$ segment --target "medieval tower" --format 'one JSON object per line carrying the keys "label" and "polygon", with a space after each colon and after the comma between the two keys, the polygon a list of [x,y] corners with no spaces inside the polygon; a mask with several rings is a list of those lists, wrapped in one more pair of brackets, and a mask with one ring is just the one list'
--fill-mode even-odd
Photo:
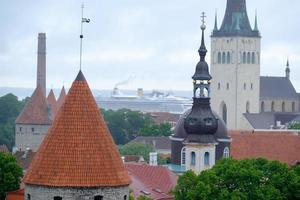
{"label": "medieval tower", "polygon": [[46,34],[44,33],[39,33],[38,38],[38,47],[37,54],[38,52],[37,61],[37,86],[40,86],[43,91],[45,97],[46,95]]}
{"label": "medieval tower", "polygon": [[243,114],[246,113],[259,113],[260,69],[260,61],[261,39],[257,24],[257,18],[255,18],[254,28],[251,27],[248,17],[246,7],[246,0],[227,0],[227,5],[224,19],[220,28],[218,28],[217,19],[216,15],[215,26],[211,36],[211,72],[213,79],[211,87],[212,107],[221,117],[227,125],[228,129],[239,129],[244,119]]}

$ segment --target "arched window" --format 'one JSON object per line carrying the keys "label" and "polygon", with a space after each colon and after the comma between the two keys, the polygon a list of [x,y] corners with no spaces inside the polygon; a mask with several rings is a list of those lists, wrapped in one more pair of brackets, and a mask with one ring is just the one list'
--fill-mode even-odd
{"label": "arched window", "polygon": [[255,53],[253,51],[252,56],[252,64],[255,64]]}
{"label": "arched window", "polygon": [[209,166],[210,164],[210,157],[209,152],[205,152],[204,157],[204,164],[205,166]]}
{"label": "arched window", "polygon": [[127,195],[124,195],[124,200],[127,200]]}
{"label": "arched window", "polygon": [[274,112],[275,110],[275,104],[272,100],[271,107],[271,111]]}
{"label": "arched window", "polygon": [[250,64],[250,59],[251,61],[250,55],[251,55],[249,51],[247,54],[247,64]]}
{"label": "arched window", "polygon": [[218,52],[218,64],[221,64],[221,52]]}
{"label": "arched window", "polygon": [[196,162],[196,156],[195,152],[191,152],[191,165],[194,166],[195,166]]}
{"label": "arched window", "polygon": [[229,158],[230,154],[229,149],[228,147],[225,147],[223,151],[223,157],[225,158]]}
{"label": "arched window", "polygon": [[250,113],[250,103],[249,100],[246,104],[246,113]]}
{"label": "arched window", "polygon": [[229,83],[227,83],[226,86],[227,90],[229,90]]}
{"label": "arched window", "polygon": [[219,82],[218,84],[218,90],[222,89],[221,88],[221,84]]}
{"label": "arched window", "polygon": [[201,89],[199,88],[197,88],[194,95],[196,97],[200,97],[201,93]]}
{"label": "arched window", "polygon": [[292,102],[292,112],[295,112],[295,102]]}
{"label": "arched window", "polygon": [[226,53],[224,51],[222,54],[222,64],[225,64],[226,62]]}
{"label": "arched window", "polygon": [[186,149],[184,146],[181,151],[181,165],[185,165],[186,163]]}
{"label": "arched window", "polygon": [[230,64],[231,60],[230,52],[227,52],[227,64]]}
{"label": "arched window", "polygon": [[26,200],[31,200],[31,195],[29,194],[27,194],[27,196]]}
{"label": "arched window", "polygon": [[285,112],[285,102],[283,102],[282,105],[282,112]]}
{"label": "arched window", "polygon": [[225,123],[226,125],[227,123],[227,108],[225,103],[223,103],[222,108],[222,118]]}
{"label": "arched window", "polygon": [[258,51],[257,56],[257,62],[259,65],[260,61],[260,55]]}
{"label": "arched window", "polygon": [[55,195],[54,200],[62,200],[62,197],[58,196],[56,196]]}
{"label": "arched window", "polygon": [[99,195],[96,195],[94,198],[94,200],[103,200],[103,196]]}
{"label": "arched window", "polygon": [[251,83],[251,90],[253,90],[253,83]]}
{"label": "arched window", "polygon": [[265,112],[265,104],[263,100],[261,103],[261,112]]}
{"label": "arched window", "polygon": [[243,64],[247,63],[246,62],[246,52],[243,52]]}
{"label": "arched window", "polygon": [[244,83],[244,90],[246,90],[246,83]]}

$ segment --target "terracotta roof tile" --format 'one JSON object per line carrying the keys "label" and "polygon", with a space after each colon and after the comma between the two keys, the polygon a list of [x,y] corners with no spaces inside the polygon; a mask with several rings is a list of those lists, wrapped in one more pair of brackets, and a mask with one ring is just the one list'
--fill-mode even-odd
{"label": "terracotta roof tile", "polygon": [[41,145],[24,178],[24,183],[28,184],[54,186],[79,187],[114,186],[129,185],[130,181],[127,171],[123,164],[119,153],[115,145],[94,98],[88,85],[85,80],[75,80],[66,98],[65,102],[58,113],[47,135]]}
{"label": "terracotta roof tile", "polygon": [[170,171],[168,168],[160,166],[151,166],[146,164],[130,163],[126,163],[125,165],[128,170],[130,176],[132,181],[130,188],[133,189],[134,196],[137,197],[141,195],[146,195],[141,191],[145,191],[150,193],[149,197],[150,196],[156,200],[161,199],[173,199],[173,196],[169,192],[176,186],[177,182],[177,175]]}
{"label": "terracotta roof tile", "polygon": [[51,124],[51,121],[48,109],[46,97],[45,97],[41,88],[42,87],[37,87],[32,95],[30,99],[27,103],[18,117],[17,116],[16,123],[19,124]]}
{"label": "terracotta roof tile", "polygon": [[24,189],[20,189],[20,190],[9,192],[7,193],[6,200],[24,200]]}
{"label": "terracotta roof tile", "polygon": [[57,112],[57,103],[53,90],[51,89],[48,95],[47,100],[48,105],[50,106],[53,118],[53,120]]}
{"label": "terracotta roof tile", "polygon": [[27,150],[29,151],[17,151],[14,155],[16,158],[19,164],[22,168],[23,170],[27,170],[30,165],[30,164],[34,158],[36,153],[31,150]]}
{"label": "terracotta roof tile", "polygon": [[66,96],[66,92],[64,86],[63,86],[61,90],[60,95],[57,101],[57,109],[61,109],[60,108],[63,104],[67,95]]}
{"label": "terracotta roof tile", "polygon": [[290,165],[294,165],[298,161],[300,161],[300,137],[298,133],[296,134],[289,132],[283,131],[285,132],[263,131],[258,132],[236,131],[231,131],[230,136],[232,137],[231,150],[231,154],[233,158],[237,159],[241,159],[262,157],[271,160],[278,160],[286,163]]}

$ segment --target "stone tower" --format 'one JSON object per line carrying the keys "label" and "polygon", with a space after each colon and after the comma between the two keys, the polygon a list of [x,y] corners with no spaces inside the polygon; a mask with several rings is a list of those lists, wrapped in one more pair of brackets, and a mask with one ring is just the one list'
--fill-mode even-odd
{"label": "stone tower", "polygon": [[244,113],[259,113],[259,107],[260,71],[260,59],[261,39],[257,24],[257,19],[255,16],[255,21],[254,28],[251,27],[248,17],[246,7],[246,0],[227,0],[227,5],[224,19],[220,28],[218,28],[217,17],[216,17],[214,30],[211,36],[211,73],[213,78],[211,92],[212,90],[212,107],[221,117],[227,125],[228,129],[239,129],[243,128]]}
{"label": "stone tower", "polygon": [[46,34],[44,33],[39,33],[38,36],[38,41],[37,60],[37,87],[40,86],[43,91],[43,92],[46,97]]}
{"label": "stone tower", "polygon": [[80,71],[72,85],[65,100],[49,131],[47,136],[42,143],[23,180],[25,184],[25,200],[40,200],[44,199],[59,200],[129,200],[129,188],[130,180],[128,172],[123,164],[122,160],[111,135],[106,125],[86,80],[81,71]]}

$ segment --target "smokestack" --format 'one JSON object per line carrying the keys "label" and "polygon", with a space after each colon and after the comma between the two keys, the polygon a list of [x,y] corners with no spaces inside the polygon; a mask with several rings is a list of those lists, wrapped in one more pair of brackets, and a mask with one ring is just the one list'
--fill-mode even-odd
{"label": "smokestack", "polygon": [[43,91],[45,96],[46,96],[46,34],[44,33],[39,33],[38,36],[38,41],[37,60],[37,87],[39,86],[41,87]]}

